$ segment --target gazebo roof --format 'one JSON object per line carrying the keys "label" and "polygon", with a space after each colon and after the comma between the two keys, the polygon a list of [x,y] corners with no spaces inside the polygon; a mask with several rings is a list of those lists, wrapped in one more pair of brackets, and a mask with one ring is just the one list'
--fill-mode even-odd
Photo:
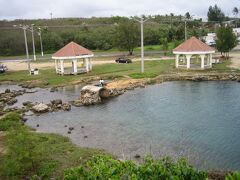
{"label": "gazebo roof", "polygon": [[211,47],[204,43],[200,40],[195,37],[191,37],[191,38],[187,40],[174,49],[173,48],[173,53],[184,52],[189,53],[194,52],[192,53],[203,52],[209,52],[214,53],[215,51],[215,49]]}
{"label": "gazebo roof", "polygon": [[72,41],[72,42],[69,43],[52,55],[52,58],[55,59],[71,59],[85,57],[89,57],[93,56],[93,52],[87,49]]}

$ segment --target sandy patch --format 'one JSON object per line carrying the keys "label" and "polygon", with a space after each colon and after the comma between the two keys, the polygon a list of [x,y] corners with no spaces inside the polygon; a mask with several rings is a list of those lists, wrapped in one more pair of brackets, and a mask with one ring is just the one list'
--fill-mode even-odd
{"label": "sandy patch", "polygon": [[6,149],[4,148],[4,144],[5,132],[1,131],[0,132],[0,155],[6,153]]}
{"label": "sandy patch", "polygon": [[[14,71],[27,70],[28,66],[28,63],[26,62],[16,61],[14,62],[4,62],[0,63],[6,65],[9,71]],[[54,62],[52,62],[48,61],[50,62],[45,62],[31,63],[31,68],[46,69],[53,68],[54,70],[55,66]],[[105,64],[114,63],[116,62],[114,60],[111,60],[107,61],[93,61],[93,65]],[[72,66],[71,62],[69,61],[64,63],[64,67],[68,67],[67,68]],[[81,63],[82,62],[79,62],[79,66]]]}
{"label": "sandy patch", "polygon": [[105,87],[108,89],[124,89],[128,88],[132,86],[135,86],[139,84],[144,84],[145,80],[143,79],[121,79],[123,80],[119,80],[108,83]]}
{"label": "sandy patch", "polygon": [[240,52],[232,52],[231,54],[230,52],[231,62],[232,62],[230,66],[229,67],[233,68],[240,69]]}

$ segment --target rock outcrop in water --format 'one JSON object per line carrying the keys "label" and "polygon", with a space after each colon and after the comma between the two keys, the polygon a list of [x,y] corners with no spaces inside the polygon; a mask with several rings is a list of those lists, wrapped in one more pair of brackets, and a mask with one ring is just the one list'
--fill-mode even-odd
{"label": "rock outcrop in water", "polygon": [[80,97],[77,101],[76,99],[73,104],[77,106],[86,105],[91,105],[96,104],[101,102],[100,91],[104,89],[103,87],[99,87],[91,85],[87,85],[82,88]]}
{"label": "rock outcrop in water", "polygon": [[103,87],[101,87],[90,85],[88,85],[83,87],[81,93],[80,98],[74,101],[73,104],[73,105],[78,107],[79,106],[85,105],[85,106],[97,104],[102,102],[102,100],[108,98],[113,97],[118,95],[123,94],[123,91],[114,89],[107,89]]}
{"label": "rock outcrop in water", "polygon": [[2,113],[0,114],[4,114],[3,113],[4,108],[8,105],[9,106],[14,105],[17,101],[16,97],[24,94],[25,93],[27,92],[25,90],[11,91],[10,89],[6,89],[5,92],[1,93],[0,94],[0,110]]}
{"label": "rock outcrop in water", "polygon": [[32,108],[33,111],[37,113],[44,113],[49,111],[49,109],[48,105],[41,103],[37,103],[39,104],[34,105]]}

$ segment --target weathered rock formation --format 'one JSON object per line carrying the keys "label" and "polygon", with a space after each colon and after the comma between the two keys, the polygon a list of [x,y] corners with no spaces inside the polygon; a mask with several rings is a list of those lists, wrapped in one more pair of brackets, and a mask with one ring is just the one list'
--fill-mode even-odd
{"label": "weathered rock formation", "polygon": [[97,104],[102,102],[102,100],[108,98],[113,97],[118,95],[123,94],[124,91],[115,89],[107,89],[103,87],[101,87],[90,85],[88,85],[83,87],[81,93],[80,98],[74,101],[73,104],[74,106],[91,105]]}
{"label": "weathered rock formation", "polygon": [[84,86],[81,91],[81,94],[79,99],[74,101],[73,104],[73,105],[77,106],[86,105],[91,105],[96,104],[101,102],[100,92],[103,88],[104,87],[99,87],[91,85],[86,85],[88,86]]}
{"label": "weathered rock formation", "polygon": [[34,105],[32,108],[33,111],[37,113],[44,113],[49,111],[49,109],[48,105],[41,103],[37,103],[39,104]]}

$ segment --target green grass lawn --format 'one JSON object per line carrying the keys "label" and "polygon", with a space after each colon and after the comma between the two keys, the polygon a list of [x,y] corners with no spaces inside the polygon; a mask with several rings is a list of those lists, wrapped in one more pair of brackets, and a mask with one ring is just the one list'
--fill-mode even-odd
{"label": "green grass lawn", "polygon": [[[62,85],[70,83],[74,81],[78,81],[82,80],[96,76],[99,76],[106,79],[109,79],[126,75],[130,75],[134,73],[139,73],[140,71],[140,62],[134,62],[131,64],[116,64],[118,63],[108,64],[98,65],[94,66],[92,71],[88,73],[84,74],[76,75],[78,76],[67,75],[63,76],[55,74],[55,69],[40,70],[40,74],[36,76],[32,76],[28,74],[28,71],[17,71],[7,72],[3,74],[0,74],[0,81],[13,81],[17,82],[32,81],[39,81],[41,82],[43,86],[45,86],[49,84],[51,86],[58,85]],[[166,61],[146,61],[145,64],[145,72],[148,73],[152,73],[157,75],[166,73],[170,73],[174,68],[174,62],[173,60],[170,60]]]}
{"label": "green grass lawn", "polygon": [[67,75],[63,76],[55,74],[55,70],[53,69],[40,70],[40,74],[35,76],[28,75],[28,71],[17,71],[7,72],[3,74],[0,74],[0,81],[13,81],[19,83],[27,81],[35,81],[36,86],[50,86],[65,85],[70,84],[74,81],[79,81],[79,82],[87,80],[96,77],[100,77],[106,79],[120,78],[127,75],[133,78],[152,78],[156,76],[165,74],[184,73],[192,73],[190,74],[199,73],[207,73],[211,72],[218,73],[222,73],[227,72],[225,73],[234,72],[239,73],[239,70],[234,70],[227,67],[230,63],[228,60],[222,63],[214,65],[212,69],[200,70],[195,70],[175,69],[175,60],[160,60],[158,61],[145,61],[145,73],[141,75],[140,71],[141,67],[140,62],[134,62],[130,64],[117,64],[117,63],[97,65],[94,66],[92,71],[88,73],[74,76],[72,75]]}
{"label": "green grass lawn", "polygon": [[39,177],[34,179],[49,179],[52,177],[62,179],[64,170],[70,167],[80,165],[88,159],[94,155],[99,155],[104,153],[102,151],[86,148],[79,148],[72,144],[68,138],[58,135],[52,134],[36,133],[29,128],[22,125],[20,116],[15,113],[10,113],[0,120],[0,131],[7,133],[3,140],[1,137],[0,141],[4,141],[4,146],[6,149],[6,153],[2,154],[0,152],[0,179],[28,179],[33,176],[37,176]]}

